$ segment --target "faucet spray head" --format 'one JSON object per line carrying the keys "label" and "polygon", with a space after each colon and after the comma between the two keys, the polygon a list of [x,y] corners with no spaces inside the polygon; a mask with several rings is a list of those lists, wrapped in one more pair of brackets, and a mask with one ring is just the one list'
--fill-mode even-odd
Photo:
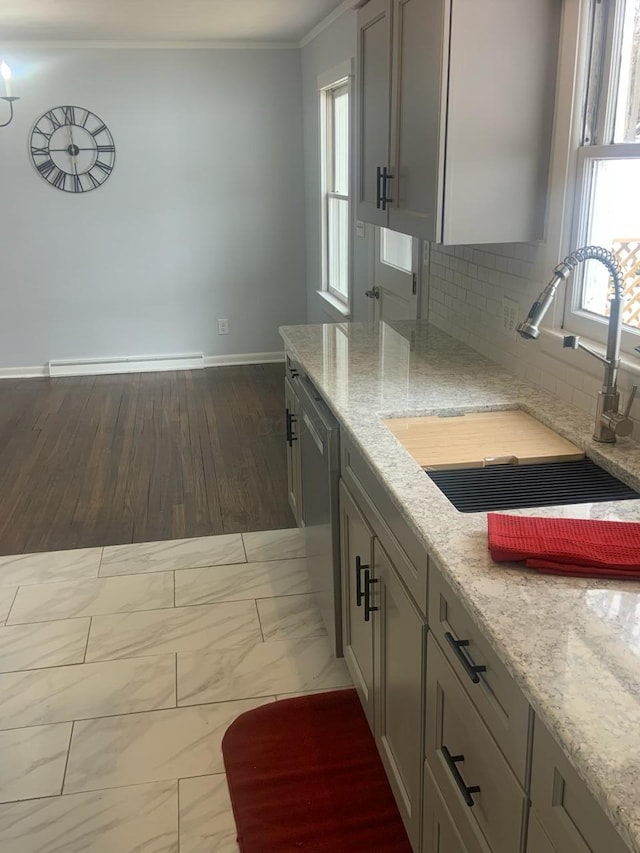
{"label": "faucet spray head", "polygon": [[552,303],[557,291],[558,285],[567,278],[571,269],[564,264],[560,264],[555,269],[552,278],[533,305],[532,306],[525,320],[516,326],[516,330],[524,339],[534,340],[538,338],[540,334],[539,326]]}

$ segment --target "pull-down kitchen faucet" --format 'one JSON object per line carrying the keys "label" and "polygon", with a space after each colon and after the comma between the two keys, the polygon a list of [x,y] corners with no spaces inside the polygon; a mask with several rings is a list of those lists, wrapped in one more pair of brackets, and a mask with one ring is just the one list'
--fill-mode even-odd
{"label": "pull-down kitchen faucet", "polygon": [[563,343],[564,348],[581,349],[593,356],[605,365],[602,390],[598,396],[593,439],[598,442],[611,443],[616,442],[616,436],[629,436],[633,429],[633,422],[630,417],[630,411],[638,386],[633,387],[624,413],[619,411],[620,397],[617,387],[617,378],[620,361],[623,293],[621,270],[613,254],[604,248],[596,246],[587,246],[574,251],[555,267],[551,280],[531,308],[526,319],[517,326],[517,332],[525,339],[537,339],[540,333],[539,325],[553,301],[559,284],[567,279],[572,271],[581,263],[591,259],[600,261],[608,270],[613,280],[614,292],[610,302],[610,309],[606,355],[601,354],[581,343],[578,336],[564,336]]}

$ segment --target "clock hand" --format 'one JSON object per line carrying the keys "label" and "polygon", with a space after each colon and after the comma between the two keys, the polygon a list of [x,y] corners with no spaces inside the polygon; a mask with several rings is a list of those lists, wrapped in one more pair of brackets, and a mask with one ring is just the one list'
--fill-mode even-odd
{"label": "clock hand", "polygon": [[67,125],[68,130],[69,142],[69,148],[68,150],[71,157],[73,169],[76,178],[78,174],[77,169],[77,162],[74,147],[72,133],[72,124]]}

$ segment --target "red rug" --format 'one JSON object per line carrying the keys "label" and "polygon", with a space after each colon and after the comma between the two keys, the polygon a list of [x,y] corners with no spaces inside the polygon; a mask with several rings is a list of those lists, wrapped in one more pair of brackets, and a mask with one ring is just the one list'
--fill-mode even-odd
{"label": "red rug", "polygon": [[243,853],[360,853],[411,853],[411,848],[374,742],[355,690],[342,690],[275,702],[245,713],[235,720],[224,736],[222,747],[238,834],[238,843]]}

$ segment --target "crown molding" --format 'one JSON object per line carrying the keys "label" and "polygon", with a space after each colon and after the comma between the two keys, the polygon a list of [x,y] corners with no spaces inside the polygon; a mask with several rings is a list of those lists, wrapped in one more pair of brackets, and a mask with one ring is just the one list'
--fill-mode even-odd
{"label": "crown molding", "polygon": [[203,50],[220,49],[237,50],[258,49],[262,50],[273,49],[299,49],[299,42],[265,42],[213,40],[209,41],[169,41],[97,40],[32,40],[30,41],[7,41],[0,43],[0,50],[6,51],[28,49],[135,49],[198,49]]}
{"label": "crown molding", "polygon": [[308,44],[346,12],[363,5],[363,0],[343,0],[343,2],[303,37],[300,41],[298,47],[303,48]]}

